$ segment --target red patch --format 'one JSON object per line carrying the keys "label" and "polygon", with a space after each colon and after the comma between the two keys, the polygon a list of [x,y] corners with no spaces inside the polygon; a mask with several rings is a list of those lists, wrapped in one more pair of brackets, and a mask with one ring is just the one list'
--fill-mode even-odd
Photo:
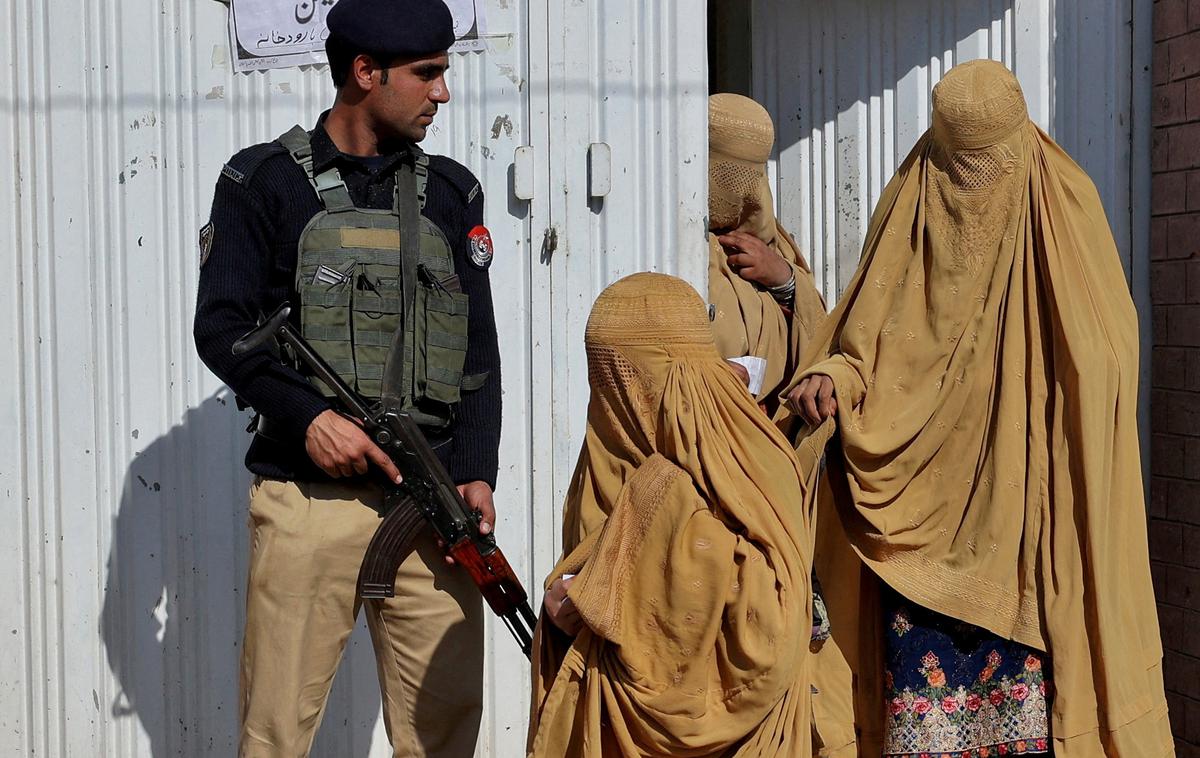
{"label": "red patch", "polygon": [[487,228],[482,225],[477,225],[467,234],[470,245],[470,257],[471,263],[480,268],[488,268],[492,261],[494,250],[492,239]]}

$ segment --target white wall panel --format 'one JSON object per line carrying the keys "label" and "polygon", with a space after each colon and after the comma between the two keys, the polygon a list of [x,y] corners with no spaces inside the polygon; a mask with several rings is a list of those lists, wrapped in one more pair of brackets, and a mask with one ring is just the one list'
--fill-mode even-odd
{"label": "white wall panel", "polygon": [[[535,364],[553,378],[553,402],[535,410],[534,420],[539,449],[551,451],[550,475],[537,481],[551,492],[553,526],[539,527],[538,544],[557,557],[559,546],[560,506],[583,438],[588,394],[583,332],[593,299],[605,286],[628,274],[648,270],[677,274],[706,291],[707,141],[707,87],[706,6],[703,0],[552,0],[546,5],[547,67],[534,78],[546,87],[534,97],[547,112],[549,182],[547,206],[552,228],[537,233],[553,241],[541,250],[543,311],[551,317],[534,328],[533,351]],[[591,197],[589,186],[588,146],[596,142],[611,146],[612,189],[606,197]]]}

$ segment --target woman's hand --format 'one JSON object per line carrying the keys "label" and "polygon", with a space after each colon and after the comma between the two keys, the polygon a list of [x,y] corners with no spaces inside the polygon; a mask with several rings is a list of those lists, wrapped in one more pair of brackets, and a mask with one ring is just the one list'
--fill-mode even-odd
{"label": "woman's hand", "polygon": [[726,359],[725,363],[728,369],[748,388],[749,388],[751,378],[748,369],[740,363]]}
{"label": "woman's hand", "polygon": [[554,581],[545,595],[543,601],[545,611],[553,624],[565,633],[573,637],[583,628],[583,621],[575,605],[566,592],[576,577],[572,577],[566,579],[560,578]]}
{"label": "woman's hand", "polygon": [[758,238],[746,232],[734,231],[718,237],[718,242],[724,247],[730,269],[742,279],[756,283],[764,287],[780,287],[788,283],[793,275],[791,267],[779,254]]}
{"label": "woman's hand", "polygon": [[833,381],[828,375],[815,374],[805,378],[789,392],[785,404],[790,410],[811,426],[816,427],[836,413],[837,403]]}

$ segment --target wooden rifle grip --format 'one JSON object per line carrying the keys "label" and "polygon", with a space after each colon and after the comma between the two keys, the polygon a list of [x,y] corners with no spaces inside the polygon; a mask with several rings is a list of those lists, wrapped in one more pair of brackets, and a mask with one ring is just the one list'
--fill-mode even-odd
{"label": "wooden rifle grip", "polygon": [[494,612],[503,616],[516,610],[528,600],[526,594],[510,565],[499,548],[495,548],[486,555],[481,554],[476,543],[467,537],[449,548],[448,552],[455,561],[469,573]]}

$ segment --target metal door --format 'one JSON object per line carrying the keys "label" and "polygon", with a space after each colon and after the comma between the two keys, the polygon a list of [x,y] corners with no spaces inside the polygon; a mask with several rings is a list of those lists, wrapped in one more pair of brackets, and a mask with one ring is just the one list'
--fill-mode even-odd
{"label": "metal door", "polygon": [[533,109],[544,116],[547,129],[536,154],[545,164],[546,197],[533,203],[548,221],[545,227],[535,223],[535,234],[541,234],[538,279],[543,285],[533,307],[547,318],[533,323],[532,354],[535,370],[552,377],[550,401],[533,405],[534,446],[540,465],[535,465],[536,518],[535,555],[559,555],[560,507],[583,435],[588,391],[582,332],[595,296],[616,278],[652,269],[682,276],[704,293],[707,262],[705,235],[707,210],[707,53],[705,45],[705,3],[701,0],[554,0],[536,5],[530,39],[546,41],[545,55],[530,56]]}

